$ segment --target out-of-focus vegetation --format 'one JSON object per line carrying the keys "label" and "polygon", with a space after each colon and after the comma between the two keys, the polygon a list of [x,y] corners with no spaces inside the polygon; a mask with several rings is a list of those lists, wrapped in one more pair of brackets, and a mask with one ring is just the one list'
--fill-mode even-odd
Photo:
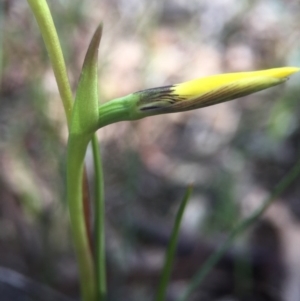
{"label": "out-of-focus vegetation", "polygon": [[[238,221],[249,215],[295,163],[299,154],[300,128],[300,79],[297,75],[285,85],[235,101],[191,112],[152,117],[134,123],[124,122],[112,125],[98,132],[103,154],[106,190],[109,300],[152,300],[159,277],[164,249],[170,233],[172,222],[187,184],[193,181],[195,189],[184,216],[182,234],[168,299],[175,301],[190,278]],[[71,83],[76,85],[87,45],[92,34],[99,21],[104,21],[104,31],[100,49],[100,101],[106,101],[141,89],[181,82],[189,79],[217,73],[261,69],[287,65],[300,66],[300,5],[298,1],[269,0],[162,1],[130,0],[77,1],[49,1],[65,55]],[[46,52],[34,19],[25,1],[5,0],[0,3],[0,67],[0,265],[19,272],[37,281],[33,289],[40,290],[38,283],[45,284],[69,296],[77,296],[77,271],[71,244],[65,200],[65,152],[67,127],[53,75]],[[228,251],[191,300],[298,300],[300,296],[300,226],[300,190],[297,181],[268,211],[263,218]],[[13,290],[18,291],[4,271],[0,270],[0,295],[9,300]],[[27,290],[18,300],[35,300]],[[87,166],[91,167],[91,156],[87,155]]]}

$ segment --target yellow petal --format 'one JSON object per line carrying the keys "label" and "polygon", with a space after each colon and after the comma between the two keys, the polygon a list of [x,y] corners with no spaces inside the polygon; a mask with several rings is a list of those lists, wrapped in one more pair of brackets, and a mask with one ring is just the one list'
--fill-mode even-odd
{"label": "yellow petal", "polygon": [[160,114],[190,110],[207,106],[234,99],[277,85],[286,81],[290,75],[300,70],[299,68],[291,67],[285,67],[251,72],[246,72],[223,74],[206,77],[179,84],[136,92],[141,96],[138,105],[139,109],[148,115]]}
{"label": "yellow petal", "polygon": [[[229,85],[233,83],[237,83],[242,80],[249,80],[253,82],[254,79],[259,85],[264,84],[268,86],[269,84],[273,85],[273,81],[277,82],[278,79],[280,83],[286,80],[288,76],[300,70],[299,68],[289,67],[285,67],[283,68],[278,68],[258,71],[250,72],[244,72],[223,74],[206,77],[175,85],[174,93],[181,95],[188,95],[193,96],[209,92],[210,91],[221,87],[225,85]],[[247,81],[243,81],[243,85],[247,83]]]}

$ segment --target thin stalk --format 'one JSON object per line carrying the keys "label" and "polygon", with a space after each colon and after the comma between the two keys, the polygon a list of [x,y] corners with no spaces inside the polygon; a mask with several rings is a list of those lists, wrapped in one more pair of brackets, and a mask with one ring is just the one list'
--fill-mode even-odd
{"label": "thin stalk", "polygon": [[192,186],[189,186],[187,189],[176,216],[174,225],[171,236],[166,253],[164,265],[158,288],[157,294],[155,300],[158,301],[164,301],[173,265],[174,258],[176,250],[179,234],[180,227],[184,211],[186,207],[187,203],[190,198],[192,191]]}
{"label": "thin stalk", "polygon": [[[5,17],[4,8],[4,4],[2,3],[0,3],[0,78],[2,78],[3,60],[3,47],[4,33]],[[2,84],[0,81],[0,90],[2,85]]]}
{"label": "thin stalk", "polygon": [[82,186],[84,162],[85,153],[90,137],[75,136],[70,135],[68,142],[67,161],[67,192],[72,234],[78,263],[82,298],[85,301],[96,301],[96,285],[93,258],[89,246],[86,224],[85,225],[84,211],[82,199]]}
{"label": "thin stalk", "polygon": [[92,210],[90,202],[89,180],[88,178],[86,166],[84,166],[83,174],[82,189],[82,193],[83,211],[86,227],[87,236],[88,236],[89,247],[92,254],[93,246],[93,241],[92,232],[93,228],[92,221],[93,219],[92,214]]}
{"label": "thin stalk", "polygon": [[68,124],[70,127],[73,102],[73,98],[64,59],[59,40],[55,26],[46,0],[27,0],[36,19],[46,47],[54,73],[58,87],[59,92],[62,100]]}
{"label": "thin stalk", "polygon": [[[90,245],[87,238],[89,237],[88,232],[87,220],[85,220],[83,206],[83,193],[82,186],[86,187],[82,180],[82,171],[85,152],[81,154],[81,161],[78,161],[72,166],[74,158],[78,153],[75,149],[74,155],[70,150],[68,153],[67,175],[68,189],[68,200],[71,223],[71,228],[74,241],[75,249],[79,266],[79,273],[84,300],[94,300],[86,296],[92,296],[95,284],[94,274],[92,261],[93,261]],[[46,0],[27,0],[36,19],[46,47],[54,73],[63,105],[68,125],[70,129],[73,103],[73,99],[64,59],[56,29]],[[89,205],[88,200],[85,200],[87,208]],[[75,169],[73,173],[69,171]]]}
{"label": "thin stalk", "polygon": [[102,162],[101,158],[100,149],[96,135],[93,135],[92,142],[92,147],[94,160],[95,196],[95,259],[96,271],[97,293],[97,300],[105,300],[107,292],[106,283],[106,267],[105,244],[105,209],[104,188],[104,184]]}
{"label": "thin stalk", "polygon": [[292,183],[300,174],[300,158],[294,166],[275,188],[269,197],[263,202],[262,206],[255,211],[251,216],[244,220],[239,223],[231,232],[225,241],[218,250],[211,255],[201,268],[200,270],[192,279],[186,290],[178,300],[179,301],[186,301],[194,290],[199,286],[207,275],[213,268],[236,238],[239,235],[255,222],[266,210]]}

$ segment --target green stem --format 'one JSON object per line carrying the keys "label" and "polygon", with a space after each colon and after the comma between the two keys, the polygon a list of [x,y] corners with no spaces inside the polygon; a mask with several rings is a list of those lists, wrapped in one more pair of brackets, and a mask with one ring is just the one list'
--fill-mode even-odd
{"label": "green stem", "polygon": [[64,59],[59,40],[53,20],[46,0],[27,0],[37,21],[41,33],[48,52],[58,87],[59,91],[63,104],[68,124],[70,126],[72,110],[73,103],[73,99],[69,81],[68,78]]}
{"label": "green stem", "polygon": [[82,183],[84,159],[87,146],[91,137],[85,137],[82,135],[74,135],[70,134],[68,142],[67,155],[67,191],[69,211],[70,213],[71,227],[73,238],[78,264],[82,297],[84,301],[96,301],[96,290],[95,275],[91,251],[89,247],[87,231],[83,211],[84,213],[82,198]]}
{"label": "green stem", "polygon": [[131,102],[134,102],[135,98],[134,94],[130,94],[130,95],[112,100],[100,105],[98,112],[98,129],[99,129],[107,125],[121,121],[124,121],[133,120],[130,115],[130,109],[128,109],[128,105],[129,106]]}
{"label": "green stem", "polygon": [[[91,250],[89,248],[87,231],[84,218],[82,198],[82,176],[84,157],[87,143],[79,143],[80,139],[75,139],[70,137],[68,145],[67,183],[69,212],[70,212],[71,226],[72,233],[79,266],[80,283],[84,300],[95,300],[96,293],[95,284],[95,277],[93,267]],[[41,33],[48,52],[62,101],[69,128],[70,128],[71,122],[73,99],[64,59],[56,29],[46,0],[27,0],[37,21]]]}
{"label": "green stem", "polygon": [[[0,78],[2,78],[3,60],[3,46],[4,34],[5,22],[4,5],[3,3],[0,3]],[[0,82],[0,91],[2,87],[2,82]]]}
{"label": "green stem", "polygon": [[95,182],[95,255],[96,273],[97,291],[97,300],[106,300],[106,269],[105,246],[105,209],[104,188],[103,171],[101,158],[100,149],[96,135],[93,135],[92,140],[92,147],[94,160]]}
{"label": "green stem", "polygon": [[165,261],[160,281],[159,286],[155,300],[158,301],[164,301],[168,284],[172,269],[174,258],[178,240],[179,233],[181,222],[185,208],[190,197],[192,192],[192,188],[190,185],[187,189],[178,211],[176,217],[169,244],[166,252]]}
{"label": "green stem", "polygon": [[270,196],[263,202],[262,206],[255,211],[251,216],[246,219],[242,221],[234,228],[225,241],[217,251],[211,255],[205,263],[201,268],[199,272],[194,276],[183,295],[177,301],[187,301],[190,295],[202,282],[207,275],[215,265],[220,259],[228,248],[232,243],[237,236],[239,235],[255,222],[278,197],[281,194],[285,191],[300,174],[300,158],[297,162],[294,166],[278,185],[275,188]]}

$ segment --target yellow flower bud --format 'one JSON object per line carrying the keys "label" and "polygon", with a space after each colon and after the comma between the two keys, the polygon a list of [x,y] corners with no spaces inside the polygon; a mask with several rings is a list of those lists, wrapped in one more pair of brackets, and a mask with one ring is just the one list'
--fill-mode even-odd
{"label": "yellow flower bud", "polygon": [[291,67],[284,67],[258,71],[233,73],[216,75],[193,80],[183,83],[136,92],[140,97],[137,106],[141,112],[145,112],[144,116],[184,111],[191,110],[212,105],[241,97],[282,83],[286,81],[290,75],[300,70],[299,68]]}
{"label": "yellow flower bud", "polygon": [[285,67],[259,71],[222,74],[193,80],[183,83],[139,91],[117,99],[112,100],[104,104],[99,107],[99,115],[98,128],[114,122],[129,120],[135,120],[154,115],[191,110],[208,106],[238,98],[282,83],[286,81],[290,75],[299,71],[299,68],[291,67]]}

